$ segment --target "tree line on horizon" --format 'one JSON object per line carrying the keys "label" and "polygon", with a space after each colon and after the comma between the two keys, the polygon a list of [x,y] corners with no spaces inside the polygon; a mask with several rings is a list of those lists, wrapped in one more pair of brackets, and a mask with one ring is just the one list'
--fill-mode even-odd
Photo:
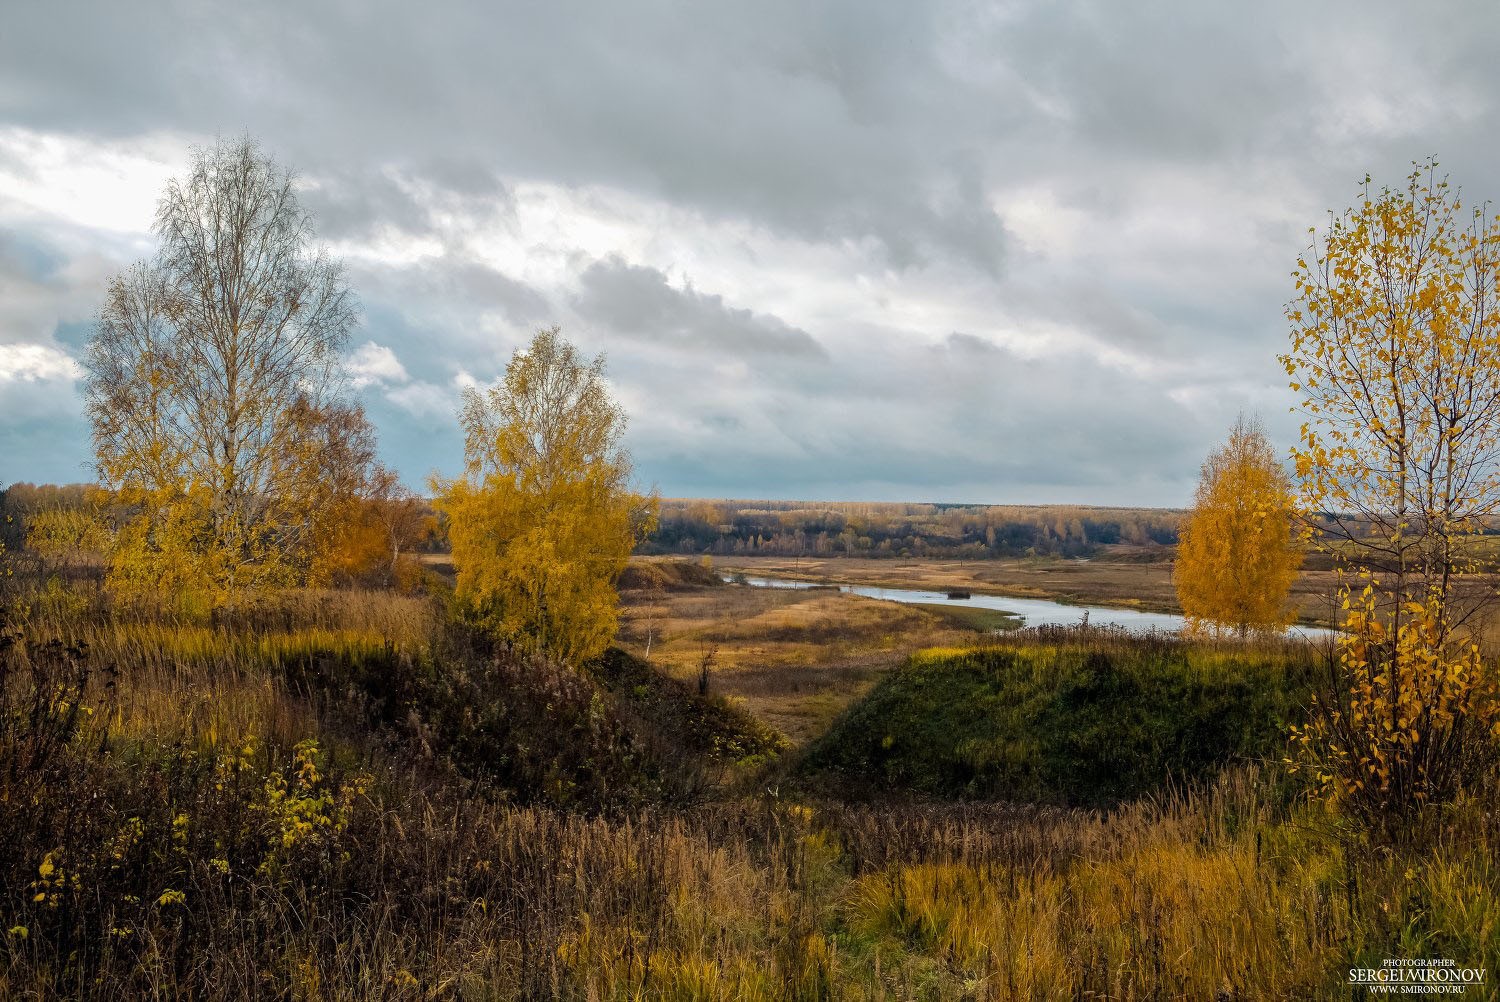
{"label": "tree line on horizon", "polygon": [[726,555],[920,557],[984,559],[995,557],[1090,557],[1106,546],[1161,548],[1176,544],[1180,513],[1167,510],[1093,507],[1068,505],[1038,506],[852,502],[738,501],[662,499],[658,527],[641,547],[644,553]]}

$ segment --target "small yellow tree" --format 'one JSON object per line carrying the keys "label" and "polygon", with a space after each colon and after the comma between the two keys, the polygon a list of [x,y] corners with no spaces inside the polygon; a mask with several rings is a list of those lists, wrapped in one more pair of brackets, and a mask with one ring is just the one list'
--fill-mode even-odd
{"label": "small yellow tree", "polygon": [[1500,737],[1500,701],[1495,674],[1482,658],[1477,643],[1455,644],[1438,601],[1408,603],[1397,620],[1372,584],[1346,595],[1344,625],[1334,666],[1338,685],[1316,695],[1309,724],[1291,729],[1298,757],[1292,770],[1305,769],[1316,789],[1335,805],[1370,828],[1397,837],[1404,834],[1409,813],[1425,804],[1447,801],[1466,784],[1485,774],[1494,758],[1496,737]]}
{"label": "small yellow tree", "polygon": [[516,650],[547,655],[574,666],[604,651],[619,625],[617,581],[636,542],[655,522],[656,502],[630,491],[631,463],[619,443],[626,417],[608,395],[601,358],[585,363],[555,327],[538,333],[527,349],[514,355],[500,383],[484,392],[470,388],[465,394],[461,420],[465,434],[465,474],[459,479],[435,482],[436,506],[447,518],[457,581],[456,598],[473,621]]}
{"label": "small yellow tree", "polygon": [[1309,728],[1300,735],[1307,759],[1324,785],[1366,819],[1398,827],[1412,808],[1447,798],[1476,777],[1495,751],[1496,672],[1478,658],[1476,616],[1493,596],[1472,540],[1500,512],[1500,219],[1464,207],[1430,161],[1415,166],[1404,186],[1373,191],[1366,177],[1359,203],[1330,222],[1293,272],[1297,296],[1286,310],[1291,326],[1291,348],[1281,359],[1308,416],[1294,454],[1306,509],[1324,512],[1324,545],[1342,562],[1345,627],[1335,668],[1337,683],[1321,695]]}
{"label": "small yellow tree", "polygon": [[1238,419],[1225,445],[1211,453],[1203,467],[1192,510],[1183,525],[1174,573],[1179,600],[1192,629],[1217,632],[1230,629],[1242,637],[1250,633],[1280,631],[1296,617],[1287,600],[1302,558],[1293,541],[1293,498],[1291,481],[1275,455],[1259,422]]}

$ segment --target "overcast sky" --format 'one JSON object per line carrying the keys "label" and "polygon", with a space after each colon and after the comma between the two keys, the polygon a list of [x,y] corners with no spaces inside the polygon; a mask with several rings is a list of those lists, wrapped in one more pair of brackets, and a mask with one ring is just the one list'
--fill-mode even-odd
{"label": "overcast sky", "polygon": [[191,147],[247,133],[298,175],[320,236],[344,260],[363,315],[350,347],[354,384],[379,429],[384,457],[415,485],[462,462],[454,409],[462,385],[491,381],[537,328],[555,323],[587,352],[605,352],[641,482],[671,496],[1185,505],[1203,458],[1241,411],[1259,411],[1282,449],[1298,425],[1280,366],[1291,270],[1312,226],[1353,200],[1361,177],[1400,183],[1413,159],[1434,155],[1469,196],[1500,198],[1500,5],[1489,3],[874,3],[410,3],[9,2],[0,11],[0,482],[90,479],[77,364],[110,275],[152,252],[151,219],[165,180],[185,172]]}

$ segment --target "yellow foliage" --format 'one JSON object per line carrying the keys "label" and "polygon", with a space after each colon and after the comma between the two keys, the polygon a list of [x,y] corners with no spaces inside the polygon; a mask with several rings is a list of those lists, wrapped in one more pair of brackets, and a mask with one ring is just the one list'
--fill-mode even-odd
{"label": "yellow foliage", "polygon": [[[357,800],[365,794],[371,780],[362,774],[334,786],[320,770],[317,763],[320,752],[317,739],[309,738],[298,743],[294,750],[290,778],[279,772],[273,773],[265,782],[262,801],[257,807],[264,816],[269,852],[261,866],[262,872],[273,873],[286,863],[290,852],[328,847],[348,826]],[[221,760],[231,771],[240,761],[232,754]]]}
{"label": "yellow foliage", "polygon": [[86,397],[99,476],[120,502],[108,569],[111,587],[131,595],[163,591],[228,605],[242,592],[303,582],[325,535],[327,513],[367,465],[371,441],[362,411],[340,399],[339,359],[354,321],[354,304],[335,263],[316,250],[290,176],[248,140],[222,142],[196,154],[190,175],[170,185],[158,207],[159,253],[112,279],[86,358]]}
{"label": "yellow foliage", "polygon": [[231,515],[216,515],[212,493],[205,489],[163,488],[121,490],[117,496],[125,516],[114,536],[108,562],[108,580],[112,593],[127,600],[162,595],[190,596],[211,606],[224,604],[247,590],[285,586],[296,582],[296,571],[271,522],[240,523]]}
{"label": "yellow foliage", "polygon": [[34,513],[26,521],[26,547],[53,565],[67,565],[83,562],[108,550],[111,542],[111,535],[107,524],[97,508],[86,509],[58,507]]}
{"label": "yellow foliage", "polygon": [[655,522],[655,501],[629,491],[630,461],[618,444],[626,418],[606,393],[601,358],[586,365],[555,328],[538,333],[526,351],[514,355],[500,384],[484,393],[468,390],[462,417],[466,438],[466,474],[459,480],[435,483],[438,509],[447,516],[457,582],[456,597],[473,620],[513,647],[576,664],[602,652],[612,640],[618,624],[617,581],[636,542]]}
{"label": "yellow foliage", "polygon": [[361,581],[370,578],[376,571],[389,565],[392,560],[391,547],[385,527],[380,521],[373,504],[356,496],[346,496],[338,499],[329,506],[324,544],[315,555],[309,575],[310,580],[319,583]]}
{"label": "yellow foliage", "polygon": [[1239,419],[1226,444],[1212,453],[1204,465],[1194,504],[1181,530],[1174,579],[1184,613],[1194,629],[1231,629],[1242,636],[1250,632],[1278,631],[1294,620],[1295,612],[1286,603],[1302,557],[1293,544],[1292,486],[1258,424]]}
{"label": "yellow foliage", "polygon": [[1415,166],[1404,187],[1371,192],[1368,177],[1359,204],[1335,218],[1293,273],[1298,297],[1286,309],[1292,326],[1290,351],[1281,359],[1307,415],[1294,455],[1306,507],[1327,512],[1326,532],[1345,544],[1336,550],[1359,575],[1341,586],[1347,634],[1341,638],[1336,682],[1323,694],[1310,727],[1297,733],[1302,763],[1330,796],[1381,826],[1426,803],[1451,796],[1478,775],[1490,754],[1495,711],[1493,675],[1468,639],[1455,632],[1473,613],[1460,605],[1461,583],[1477,567],[1477,549],[1466,542],[1500,511],[1500,321],[1500,219],[1483,208],[1467,211],[1432,161]]}
{"label": "yellow foliage", "polygon": [[1339,637],[1339,668],[1346,690],[1323,697],[1307,727],[1292,729],[1297,754],[1291,768],[1304,771],[1320,793],[1370,822],[1381,823],[1405,809],[1452,797],[1464,781],[1470,753],[1491,742],[1500,713],[1496,676],[1475,645],[1443,644],[1449,632],[1438,597],[1395,610],[1373,587],[1366,587],[1357,595],[1346,594],[1346,632]]}
{"label": "yellow foliage", "polygon": [[1500,467],[1492,460],[1500,441],[1500,218],[1465,212],[1458,195],[1430,162],[1415,167],[1403,188],[1372,192],[1367,178],[1360,204],[1336,217],[1293,272],[1298,297],[1286,308],[1292,330],[1290,351],[1280,358],[1307,415],[1294,454],[1306,509],[1331,513],[1327,532],[1351,545],[1355,564],[1389,574],[1388,587],[1398,601],[1426,601],[1429,588],[1436,587],[1446,602],[1455,572],[1468,569],[1461,538],[1483,529],[1488,518],[1500,512]]}

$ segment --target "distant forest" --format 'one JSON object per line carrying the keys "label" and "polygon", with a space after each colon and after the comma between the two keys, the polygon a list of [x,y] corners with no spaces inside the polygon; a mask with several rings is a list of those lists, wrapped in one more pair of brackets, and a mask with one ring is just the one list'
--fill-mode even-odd
{"label": "distant forest", "polygon": [[916,556],[979,558],[1037,556],[1088,557],[1103,548],[1127,544],[1149,560],[1152,552],[1176,545],[1182,512],[1174,510],[1091,507],[758,501],[718,501],[662,499],[658,528],[639,549],[654,554]]}

